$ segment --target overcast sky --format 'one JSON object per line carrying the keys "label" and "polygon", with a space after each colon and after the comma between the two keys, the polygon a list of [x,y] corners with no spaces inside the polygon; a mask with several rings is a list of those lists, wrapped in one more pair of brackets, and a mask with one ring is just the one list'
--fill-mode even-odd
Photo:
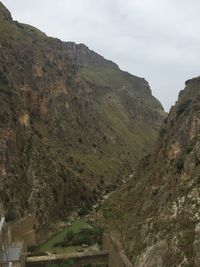
{"label": "overcast sky", "polygon": [[37,27],[48,35],[59,38],[65,41],[73,41],[86,44],[91,49],[97,52],[107,58],[112,60],[118,64],[120,68],[138,76],[143,77],[149,82],[153,93],[161,102],[167,111],[175,102],[179,91],[184,88],[184,81],[200,74],[200,0],[85,0],[1,0],[11,12],[14,19]]}

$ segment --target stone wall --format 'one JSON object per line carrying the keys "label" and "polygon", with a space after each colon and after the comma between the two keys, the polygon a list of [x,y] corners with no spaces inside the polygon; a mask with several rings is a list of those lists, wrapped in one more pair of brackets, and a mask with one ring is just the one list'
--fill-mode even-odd
{"label": "stone wall", "polygon": [[133,267],[133,266],[124,253],[124,251],[121,244],[112,234],[108,234],[104,233],[102,243],[103,249],[108,251],[109,253],[108,267]]}
{"label": "stone wall", "polygon": [[98,264],[104,267],[107,267],[108,261],[108,252],[106,251],[91,251],[89,252],[65,254],[54,254],[46,256],[40,256],[28,257],[26,263],[26,267],[47,267],[52,264],[62,264],[65,260],[69,260],[69,259],[73,260],[74,264],[75,267],[83,267],[88,265],[95,266]]}

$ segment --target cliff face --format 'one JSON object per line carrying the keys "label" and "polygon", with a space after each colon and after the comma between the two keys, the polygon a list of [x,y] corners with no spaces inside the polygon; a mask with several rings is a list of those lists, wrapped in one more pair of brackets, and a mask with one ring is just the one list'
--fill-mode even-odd
{"label": "cliff face", "polygon": [[84,45],[77,45],[73,43],[64,43],[57,39],[47,37],[46,35],[33,27],[13,21],[10,14],[0,2],[0,194],[10,219],[30,212],[36,214],[41,224],[60,218],[65,218],[73,210],[94,202],[104,191],[119,183],[123,174],[130,173],[140,158],[151,149],[157,134],[157,130],[164,116],[163,108],[160,104],[152,95],[148,84],[145,80],[121,71],[117,65],[90,50]]}
{"label": "cliff face", "polygon": [[190,266],[200,266],[200,176],[199,178],[200,169],[200,78],[196,78],[186,82],[186,89],[180,93],[178,101],[171,110],[161,129],[159,138],[153,152],[150,156],[144,158],[139,167],[133,180],[124,188],[115,193],[108,203],[103,206],[100,219],[104,218],[110,230],[116,229],[120,234],[128,255],[136,267]]}

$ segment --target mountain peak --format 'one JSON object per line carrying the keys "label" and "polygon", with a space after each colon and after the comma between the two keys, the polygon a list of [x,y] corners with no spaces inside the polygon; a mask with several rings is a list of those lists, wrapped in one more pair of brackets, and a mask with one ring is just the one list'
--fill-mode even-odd
{"label": "mountain peak", "polygon": [[11,13],[9,11],[0,1],[0,20],[10,20],[11,22],[12,18]]}

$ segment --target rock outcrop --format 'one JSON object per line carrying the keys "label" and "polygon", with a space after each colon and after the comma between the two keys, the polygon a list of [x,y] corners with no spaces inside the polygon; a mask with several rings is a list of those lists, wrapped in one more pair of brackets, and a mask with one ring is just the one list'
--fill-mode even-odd
{"label": "rock outcrop", "polygon": [[159,138],[152,153],[143,159],[137,171],[135,176],[125,188],[118,190],[107,203],[105,203],[99,216],[99,222],[106,222],[107,228],[110,230],[116,229],[120,234],[127,254],[132,261],[135,267],[141,267],[196,266],[200,266],[200,211],[199,207],[200,203],[200,134],[200,79],[199,77],[186,82],[186,88],[180,92],[178,101],[171,110],[161,129]]}
{"label": "rock outcrop", "polygon": [[150,150],[156,138],[158,129],[164,117],[164,112],[160,103],[152,95],[148,83],[143,79],[121,71],[117,65],[92,51],[83,44],[78,45],[71,42],[65,42],[49,37],[34,27],[13,21],[8,10],[0,2],[0,196],[4,203],[7,214],[7,219],[13,219],[28,213],[35,213],[39,220],[41,225],[50,222],[67,217],[72,210],[76,210],[83,206],[88,206],[95,201],[105,190],[109,190],[120,183],[121,176],[132,172],[139,159]]}

